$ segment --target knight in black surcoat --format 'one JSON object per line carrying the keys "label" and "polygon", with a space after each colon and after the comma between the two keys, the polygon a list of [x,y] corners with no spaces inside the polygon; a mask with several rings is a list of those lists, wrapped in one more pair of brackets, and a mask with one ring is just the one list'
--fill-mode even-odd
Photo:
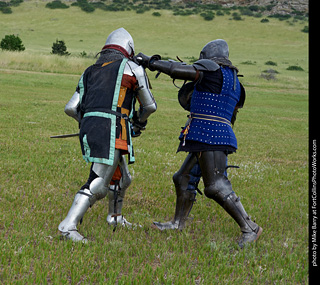
{"label": "knight in black surcoat", "polygon": [[239,243],[240,247],[257,240],[263,229],[250,219],[238,197],[233,190],[227,175],[227,156],[237,150],[237,140],[232,128],[239,108],[242,108],[245,100],[245,89],[237,78],[238,70],[229,59],[229,49],[226,41],[219,39],[210,42],[203,47],[198,61],[191,65],[180,62],[162,60],[157,55],[150,57],[141,54],[137,54],[138,61],[152,71],[159,71],[171,76],[171,78],[189,81],[179,91],[178,98],[182,107],[190,112],[185,126],[180,134],[178,151],[184,151],[189,153],[181,167],[173,176],[176,192],[176,208],[173,220],[166,223],[154,222],[155,227],[161,230],[170,229],[183,229],[194,202],[197,191],[196,191],[201,175],[205,186],[204,192],[207,197],[214,200],[225,209],[228,213],[239,225],[242,233]]}
{"label": "knight in black surcoat", "polygon": [[[124,156],[128,154],[128,162],[132,163],[135,161],[132,142],[132,137],[139,136],[146,127],[147,119],[156,109],[156,103],[149,87],[149,82],[143,67],[133,61],[134,51],[134,43],[130,34],[123,28],[119,28],[109,35],[102,49],[99,53],[99,57],[96,63],[87,68],[82,75],[77,86],[76,91],[65,107],[65,113],[79,122],[80,131],[79,138],[84,161],[92,163],[89,177],[87,181],[76,194],[72,205],[65,219],[59,224],[58,228],[63,236],[74,241],[88,242],[78,231],[77,226],[86,212],[97,200],[103,199],[108,193],[109,203],[109,210],[107,218],[108,224],[116,225],[120,224],[125,226],[131,225],[121,214],[125,193],[131,182],[131,176]],[[139,107],[136,111],[135,106],[139,101]]]}

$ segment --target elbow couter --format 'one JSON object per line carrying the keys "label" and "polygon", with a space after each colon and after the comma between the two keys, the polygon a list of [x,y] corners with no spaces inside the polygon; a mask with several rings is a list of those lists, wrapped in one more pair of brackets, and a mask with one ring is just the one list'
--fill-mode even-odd
{"label": "elbow couter", "polygon": [[145,107],[146,110],[148,114],[150,114],[154,113],[157,109],[157,105],[158,104],[154,103],[150,105]]}
{"label": "elbow couter", "polygon": [[68,116],[72,117],[76,117],[77,115],[77,114],[73,108],[69,108],[67,105],[64,110],[64,111]]}
{"label": "elbow couter", "polygon": [[154,103],[143,107],[143,111],[139,114],[139,121],[141,122],[145,122],[151,114],[155,112],[157,110],[157,106],[156,103]]}
{"label": "elbow couter", "polygon": [[70,100],[66,105],[64,109],[64,112],[69,116],[75,118],[78,122],[78,108],[80,101],[80,94],[77,92],[75,92]]}

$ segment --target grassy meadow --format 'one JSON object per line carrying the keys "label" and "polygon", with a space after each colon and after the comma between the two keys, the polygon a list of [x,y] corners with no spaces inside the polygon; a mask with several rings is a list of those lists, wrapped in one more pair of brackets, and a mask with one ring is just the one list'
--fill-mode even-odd
{"label": "grassy meadow", "polygon": [[[261,18],[245,17],[243,21],[230,20],[228,15],[216,17],[210,22],[199,16],[173,16],[171,11],[160,11],[161,17],[154,17],[151,10],[140,15],[133,12],[106,12],[98,9],[93,13],[86,13],[75,7],[63,10],[52,10],[44,8],[46,1],[28,1],[14,8],[12,14],[0,14],[0,39],[9,34],[19,35],[27,49],[23,52],[0,52],[0,283],[7,284],[88,284],[305,284],[309,282],[308,266],[308,34],[300,32],[307,22],[270,19],[270,23],[261,23]],[[237,153],[229,156],[229,165],[239,165],[240,169],[229,169],[228,174],[235,192],[239,195],[248,213],[264,230],[257,243],[240,251],[236,242],[240,235],[238,226],[219,205],[203,196],[198,195],[190,216],[190,222],[184,231],[160,232],[151,228],[152,221],[166,221],[172,218],[175,205],[175,192],[171,177],[178,170],[186,155],[176,152],[180,127],[184,125],[187,114],[177,102],[177,90],[164,74],[155,80],[155,73],[148,72],[159,110],[148,120],[147,129],[142,136],[134,139],[136,163],[129,166],[134,180],[127,192],[123,213],[127,220],[142,226],[132,230],[118,227],[115,232],[106,224],[107,200],[98,201],[86,214],[79,230],[91,241],[85,245],[61,240],[57,227],[69,210],[75,194],[87,179],[90,166],[82,160],[79,144],[77,138],[49,139],[52,135],[78,132],[76,122],[64,114],[64,107],[72,95],[82,71],[95,61],[93,57],[83,58],[78,55],[84,51],[89,55],[97,53],[103,45],[109,33],[120,26],[126,28],[134,37],[136,50],[149,55],[157,53],[167,58],[178,56],[186,61],[198,57],[200,51],[207,42],[221,37],[229,42],[230,58],[244,76],[240,79],[246,88],[247,98],[234,127],[239,147]],[[72,56],[62,57],[49,54],[56,39],[64,40]],[[301,67],[302,71],[286,69],[291,65]],[[271,69],[277,73],[264,72]]]}

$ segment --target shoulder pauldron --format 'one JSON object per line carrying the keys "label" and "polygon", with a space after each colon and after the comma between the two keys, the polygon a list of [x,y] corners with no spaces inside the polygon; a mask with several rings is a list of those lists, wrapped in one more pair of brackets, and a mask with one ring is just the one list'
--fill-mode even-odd
{"label": "shoulder pauldron", "polygon": [[207,59],[201,59],[193,63],[194,69],[195,68],[200,71],[215,71],[219,69],[221,67],[218,64],[211,60]]}

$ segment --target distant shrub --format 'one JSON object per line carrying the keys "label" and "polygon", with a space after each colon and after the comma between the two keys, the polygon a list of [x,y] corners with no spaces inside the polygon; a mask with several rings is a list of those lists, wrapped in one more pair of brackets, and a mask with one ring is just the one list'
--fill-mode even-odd
{"label": "distant shrub", "polygon": [[11,8],[7,6],[8,7],[0,7],[0,11],[1,10],[3,14],[11,14],[12,13],[12,9]]}
{"label": "distant shrub", "polygon": [[267,11],[271,11],[276,5],[277,4],[268,4],[270,5],[266,5],[265,7]]}
{"label": "distant shrub", "polygon": [[56,55],[66,56],[71,55],[69,54],[71,53],[67,52],[67,48],[64,41],[56,39],[56,41],[57,42],[53,43],[52,48],[52,54],[58,54]]}
{"label": "distant shrub", "polygon": [[146,10],[142,8],[138,9],[136,11],[137,14],[143,14]]}
{"label": "distant shrub", "polygon": [[209,10],[220,10],[222,9],[222,5],[218,4],[213,4],[214,3],[210,4],[204,4],[202,5],[204,9]]}
{"label": "distant shrub", "polygon": [[5,14],[11,14],[12,12],[11,8],[10,8],[8,3],[0,1],[0,11]]}
{"label": "distant shrub", "polygon": [[224,13],[220,10],[219,9],[216,13],[217,16],[224,16]]}
{"label": "distant shrub", "polygon": [[266,64],[264,65],[268,65],[277,66],[277,63],[272,61],[268,61],[264,63]]}
{"label": "distant shrub", "polygon": [[94,8],[99,8],[103,10],[106,10],[106,4],[102,3],[104,2],[98,1],[100,2],[91,2],[90,4],[94,6]]}
{"label": "distant shrub", "polygon": [[209,21],[213,20],[215,16],[215,14],[213,12],[209,11],[207,12],[201,13],[200,16],[201,16],[205,19],[203,20]]}
{"label": "distant shrub", "polygon": [[160,17],[162,15],[158,12],[153,12],[152,15],[158,17]]}
{"label": "distant shrub", "polygon": [[83,51],[79,53],[78,56],[78,57],[83,58],[88,58],[93,59],[95,58],[95,54],[91,53],[88,54],[86,51]]}
{"label": "distant shrub", "polygon": [[191,9],[186,9],[176,8],[178,9],[174,9],[173,15],[176,16],[188,16],[196,13],[195,10]]}
{"label": "distant shrub", "polygon": [[308,26],[304,26],[304,27],[301,31],[301,32],[308,33],[309,33],[309,27]]}
{"label": "distant shrub", "polygon": [[47,3],[45,7],[47,8],[54,9],[65,9],[69,8],[69,6],[63,3],[59,0],[57,0]]}
{"label": "distant shrub", "polygon": [[290,66],[286,69],[288,70],[295,71],[304,71],[304,69],[299,66]]}
{"label": "distant shrub", "polygon": [[247,8],[252,11],[257,12],[261,9],[259,6],[256,5],[252,5]]}
{"label": "distant shrub", "polygon": [[147,6],[142,4],[140,4],[134,7],[136,11],[137,14],[143,14],[145,12],[150,10],[151,9]]}
{"label": "distant shrub", "polygon": [[95,11],[95,7],[86,0],[77,0],[77,1],[71,4],[71,6],[77,6],[81,8],[81,10],[86,11],[84,12],[90,13]]}
{"label": "distant shrub", "polygon": [[262,13],[256,13],[252,16],[256,18],[261,18],[262,17]]}
{"label": "distant shrub", "polygon": [[256,63],[257,62],[253,62],[249,60],[248,61],[242,62],[241,63],[241,64],[250,65],[255,65]]}
{"label": "distant shrub", "polygon": [[80,53],[79,56],[84,58],[87,57],[87,53],[84,51]]}
{"label": "distant shrub", "polygon": [[280,20],[281,21],[287,20],[291,18],[291,15],[287,14],[276,14],[268,16],[268,17],[272,18],[276,18]]}
{"label": "distant shrub", "polygon": [[23,4],[23,0],[12,0],[9,2],[10,6],[15,6],[16,7],[20,5],[22,2]]}
{"label": "distant shrub", "polygon": [[82,10],[85,12],[90,13],[95,11],[95,8],[91,5],[88,3],[88,5],[85,5],[81,7],[81,11]]}
{"label": "distant shrub", "polygon": [[235,11],[232,15],[232,19],[235,20],[239,21],[242,20],[242,17],[236,12]]}
{"label": "distant shrub", "polygon": [[24,45],[22,44],[22,40],[18,37],[20,36],[11,35],[7,35],[1,40],[0,44],[0,48],[3,50],[16,51],[24,51],[25,49]]}
{"label": "distant shrub", "polygon": [[23,0],[12,0],[8,2],[2,1],[0,1],[0,11],[4,14],[11,14],[12,12],[11,6],[15,7],[21,5],[19,4],[23,2]]}
{"label": "distant shrub", "polygon": [[268,23],[269,21],[269,19],[265,18],[260,21],[262,23]]}
{"label": "distant shrub", "polygon": [[253,11],[248,8],[245,8],[245,7],[240,10],[241,15],[248,16],[253,16],[254,15]]}
{"label": "distant shrub", "polygon": [[115,12],[120,11],[131,10],[130,8],[123,5],[113,4],[113,3],[109,5],[103,5],[99,4],[99,5],[96,4],[100,2],[95,2],[97,3],[92,3],[93,6],[97,8],[99,8],[106,11],[111,11]]}

